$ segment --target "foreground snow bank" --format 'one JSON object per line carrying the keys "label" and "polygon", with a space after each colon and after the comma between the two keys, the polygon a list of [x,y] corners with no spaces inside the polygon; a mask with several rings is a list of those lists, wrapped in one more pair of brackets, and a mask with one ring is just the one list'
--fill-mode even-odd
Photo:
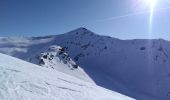
{"label": "foreground snow bank", "polygon": [[38,66],[27,62],[25,62],[16,58],[11,57],[6,55],[0,54],[0,100],[133,100],[133,99],[115,92],[110,91],[95,85],[91,83],[85,82],[76,78],[57,71],[55,70],[44,68]]}

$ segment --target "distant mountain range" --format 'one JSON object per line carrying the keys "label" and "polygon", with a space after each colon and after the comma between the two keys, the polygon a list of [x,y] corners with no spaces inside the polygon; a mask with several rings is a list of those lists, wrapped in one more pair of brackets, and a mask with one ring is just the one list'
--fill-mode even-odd
{"label": "distant mountain range", "polygon": [[68,74],[83,80],[92,84],[96,84],[103,87],[129,96],[134,98],[138,100],[170,100],[170,51],[170,42],[165,40],[159,39],[154,39],[150,40],[146,39],[122,40],[114,38],[107,36],[101,36],[96,34],[85,28],[81,27],[67,33],[59,35],[39,37],[32,37],[14,38],[10,37],[6,38],[0,38],[0,52],[36,64]]}

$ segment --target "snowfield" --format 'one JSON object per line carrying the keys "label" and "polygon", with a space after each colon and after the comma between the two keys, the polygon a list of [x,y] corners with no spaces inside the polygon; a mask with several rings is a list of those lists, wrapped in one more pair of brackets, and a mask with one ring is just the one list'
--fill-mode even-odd
{"label": "snowfield", "polygon": [[57,71],[55,70],[44,68],[27,62],[2,54],[0,54],[0,100],[133,100],[133,99],[115,92],[113,92],[95,85],[91,83],[85,82],[76,78]]}

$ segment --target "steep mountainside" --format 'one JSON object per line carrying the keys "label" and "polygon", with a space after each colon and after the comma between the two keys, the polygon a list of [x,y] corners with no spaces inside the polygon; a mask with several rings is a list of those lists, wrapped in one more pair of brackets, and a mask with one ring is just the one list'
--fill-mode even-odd
{"label": "steep mountainside", "polygon": [[57,71],[55,70],[45,68],[20,60],[16,58],[10,57],[6,55],[0,54],[0,84],[0,100],[87,100],[85,99],[92,100],[134,100],[130,98],[122,95],[118,93],[110,91],[90,83],[86,82],[83,81],[76,78]]}
{"label": "steep mountainside", "polygon": [[96,35],[96,34],[84,28],[80,28],[78,29],[62,35],[56,36],[55,43],[63,47],[67,48],[67,51],[70,55],[79,65],[83,67],[83,68],[98,85],[129,95],[140,100],[170,100],[170,65],[170,42],[161,39],[157,40],[128,40],[121,40],[105,36]]}
{"label": "steep mountainside", "polygon": [[39,51],[46,52],[50,46],[54,45],[58,45],[62,47],[67,54],[69,54],[69,57],[73,59],[77,65],[81,66],[86,73],[92,78],[95,83],[101,86],[109,89],[114,90],[127,95],[135,98],[138,100],[169,100],[170,98],[170,57],[170,42],[163,40],[159,39],[147,40],[143,39],[137,40],[139,39],[133,40],[121,40],[114,38],[106,36],[101,36],[94,33],[84,28],[80,28],[64,34],[53,36],[44,37],[22,38],[18,39],[12,38],[0,38],[0,52],[20,58],[28,61],[34,56],[39,55],[42,53]]}

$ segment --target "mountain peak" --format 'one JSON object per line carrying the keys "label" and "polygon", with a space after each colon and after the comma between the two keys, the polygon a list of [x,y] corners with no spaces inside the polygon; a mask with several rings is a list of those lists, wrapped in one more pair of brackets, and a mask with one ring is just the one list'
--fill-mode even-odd
{"label": "mountain peak", "polygon": [[88,29],[84,27],[80,27],[74,30],[80,31],[78,30],[88,30]]}
{"label": "mountain peak", "polygon": [[67,34],[73,35],[78,34],[76,35],[81,34],[95,34],[95,33],[84,27],[81,27],[77,28],[73,30],[66,33]]}

